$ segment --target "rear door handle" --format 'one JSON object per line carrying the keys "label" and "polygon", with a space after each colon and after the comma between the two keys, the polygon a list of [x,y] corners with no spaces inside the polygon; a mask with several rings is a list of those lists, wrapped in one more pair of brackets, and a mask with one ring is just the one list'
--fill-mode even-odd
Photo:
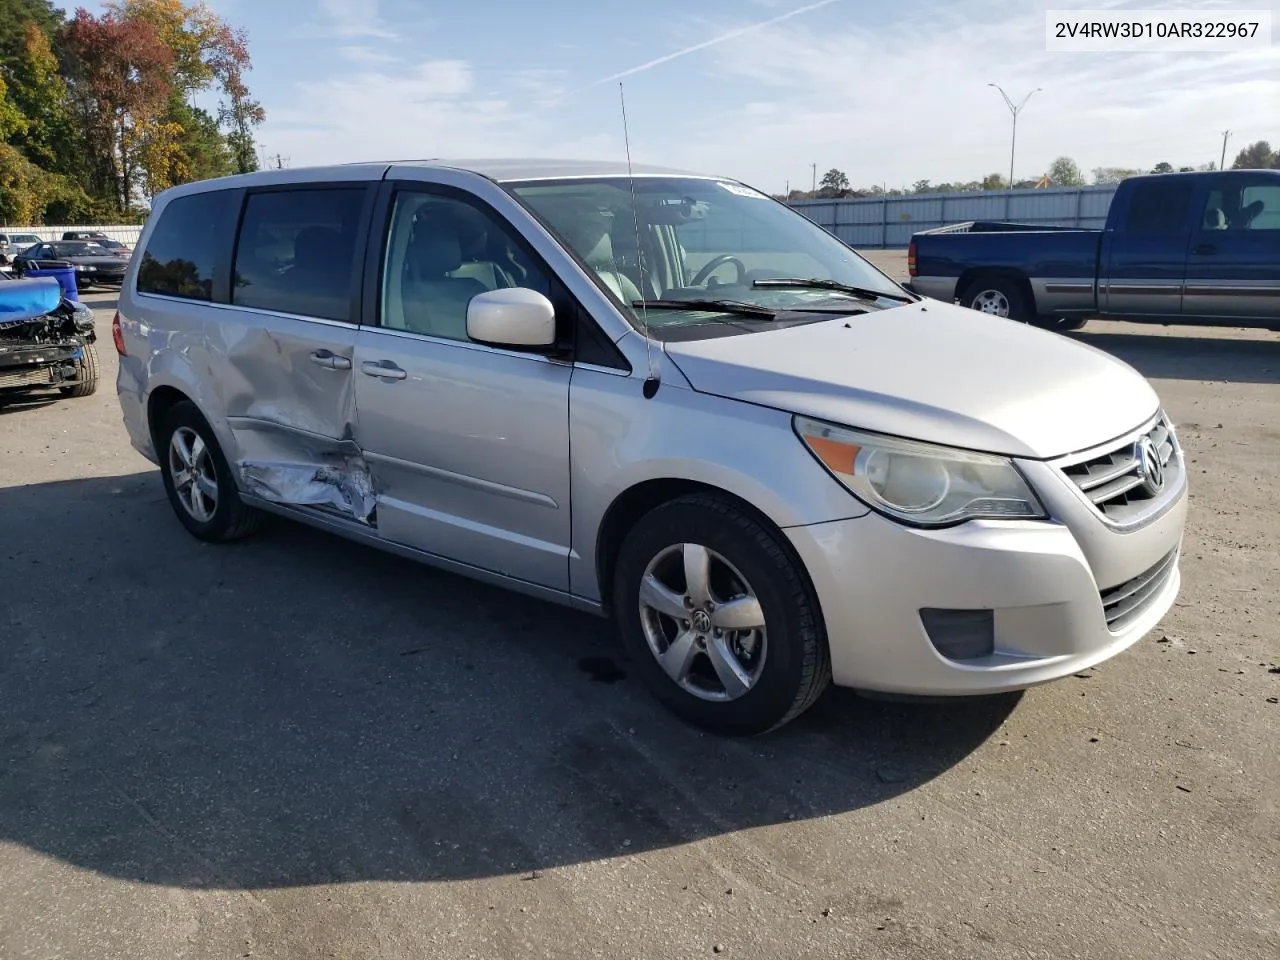
{"label": "rear door handle", "polygon": [[361,363],[361,372],[368,376],[391,380],[402,380],[407,378],[407,372],[390,360],[381,360],[377,361],[366,361]]}
{"label": "rear door handle", "polygon": [[1218,248],[1213,244],[1200,244],[1193,248],[1193,253],[1200,255],[1212,255],[1217,253]]}
{"label": "rear door handle", "polygon": [[310,361],[318,366],[334,370],[350,370],[352,366],[351,359],[337,355],[326,349],[321,349],[310,353]]}

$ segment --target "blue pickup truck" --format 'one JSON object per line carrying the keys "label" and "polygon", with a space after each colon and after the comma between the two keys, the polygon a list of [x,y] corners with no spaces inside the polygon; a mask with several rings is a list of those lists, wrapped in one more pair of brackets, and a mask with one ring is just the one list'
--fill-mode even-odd
{"label": "blue pickup truck", "polygon": [[1207,323],[1280,329],[1280,170],[1234,170],[1218,172],[1152,175],[1126,179],[1117,186],[1103,230],[1040,227],[1009,223],[973,222],[914,234],[908,249],[909,286],[922,295],[1054,329],[1076,329],[1091,317],[1167,323]]}

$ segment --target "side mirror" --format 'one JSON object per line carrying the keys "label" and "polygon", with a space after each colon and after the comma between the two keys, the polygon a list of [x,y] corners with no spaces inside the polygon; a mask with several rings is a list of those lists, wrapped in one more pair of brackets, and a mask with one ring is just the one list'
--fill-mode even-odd
{"label": "side mirror", "polygon": [[479,294],[473,297],[468,304],[466,324],[468,337],[476,342],[503,347],[549,347],[556,343],[555,309],[547,297],[534,290],[516,287],[500,289]]}

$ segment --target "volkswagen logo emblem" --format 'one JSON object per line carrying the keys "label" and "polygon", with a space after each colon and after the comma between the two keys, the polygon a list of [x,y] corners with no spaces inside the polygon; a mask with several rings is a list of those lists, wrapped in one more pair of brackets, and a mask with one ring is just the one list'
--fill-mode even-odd
{"label": "volkswagen logo emblem", "polygon": [[1151,496],[1157,495],[1162,489],[1165,483],[1164,466],[1161,461],[1158,451],[1149,436],[1144,436],[1135,445],[1134,456],[1137,464],[1138,474],[1142,481],[1142,488]]}

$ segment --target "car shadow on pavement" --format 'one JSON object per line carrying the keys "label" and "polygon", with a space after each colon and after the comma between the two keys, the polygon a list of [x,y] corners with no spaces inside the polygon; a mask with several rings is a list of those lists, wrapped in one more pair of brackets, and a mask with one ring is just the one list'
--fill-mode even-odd
{"label": "car shadow on pavement", "polygon": [[873,702],[836,690],[790,726],[757,740],[725,740],[687,728],[652,701],[618,656],[606,622],[455,577],[280,520],[244,543],[212,547],[191,539],[171,515],[156,472],[0,489],[0,625],[0,839],[99,873],[151,884],[242,889],[370,880],[432,881],[510,875],[690,843],[709,836],[864,809],[910,791],[959,763],[998,729],[1019,700],[1016,695],[927,706]]}
{"label": "car shadow on pavement", "polygon": [[1147,378],[1250,383],[1280,383],[1280,341],[1274,340],[1202,337],[1191,335],[1167,336],[1109,332],[1104,325],[1100,329],[1068,334],[1072,338],[1110,353],[1134,367]]}

